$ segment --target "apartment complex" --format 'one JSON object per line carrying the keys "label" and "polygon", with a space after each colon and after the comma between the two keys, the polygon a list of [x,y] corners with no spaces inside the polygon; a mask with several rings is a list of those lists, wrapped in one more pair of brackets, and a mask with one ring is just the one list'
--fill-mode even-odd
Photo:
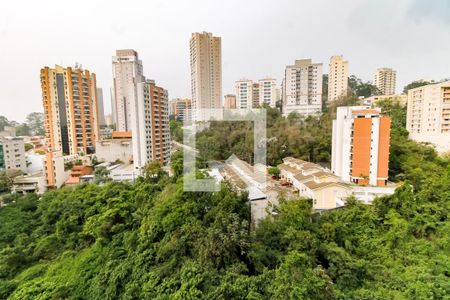
{"label": "apartment complex", "polygon": [[132,137],[133,155],[133,162],[135,171],[140,171],[149,161],[158,160],[165,165],[168,163],[170,156],[170,142],[168,91],[159,86],[157,86],[153,80],[146,80],[146,82],[137,83],[137,88],[138,92],[136,106],[136,113],[133,117]]}
{"label": "apartment complex", "polygon": [[187,98],[174,98],[170,103],[170,115],[174,115],[176,119],[182,122],[186,122],[191,121],[192,117],[192,100]]}
{"label": "apartment complex", "polygon": [[[254,86],[252,80],[242,79],[235,83],[236,100],[236,104],[238,109],[249,109],[253,108],[253,97],[254,95],[253,90]],[[258,96],[259,94],[259,89],[258,91]]]}
{"label": "apartment complex", "polygon": [[396,88],[396,71],[390,68],[379,68],[378,70],[377,68],[374,78],[374,84],[378,89],[381,93],[383,95],[391,95],[395,94]]}
{"label": "apartment complex", "polygon": [[0,137],[0,170],[9,170],[13,169],[20,170],[23,172],[27,172],[27,167],[25,155],[25,150],[23,138],[7,136],[9,137]]}
{"label": "apartment complex", "polygon": [[345,205],[345,199],[350,196],[352,191],[350,187],[339,178],[328,170],[315,164],[291,157],[283,158],[283,163],[279,165],[281,180],[290,184],[298,192],[300,197],[311,199],[313,200],[313,208],[318,211],[322,210],[333,209]]}
{"label": "apartment complex", "polygon": [[445,152],[450,151],[450,81],[447,81],[414,88],[408,91],[407,104],[407,128],[410,138],[418,142],[429,142],[435,145],[438,152]]}
{"label": "apartment complex", "polygon": [[334,101],[338,99],[338,98],[347,94],[348,86],[348,79],[349,75],[348,62],[344,60],[342,55],[331,56],[329,65],[328,90],[328,101]]}
{"label": "apartment complex", "polygon": [[312,63],[312,59],[302,59],[300,60],[296,60],[294,65],[290,65],[286,67],[283,82],[283,106],[282,108],[283,116],[287,116],[292,112],[296,112],[302,115],[315,115],[321,113],[322,105],[322,63]]}
{"label": "apartment complex", "polygon": [[224,96],[224,109],[236,109],[237,107],[236,95],[228,94]]}
{"label": "apartment complex", "polygon": [[99,136],[96,78],[95,74],[83,69],[79,66],[64,68],[56,64],[55,68],[43,67],[40,72],[45,121],[45,131],[48,142],[48,147],[50,151],[60,151],[64,154],[90,154],[95,152],[95,143]]}
{"label": "apartment complex", "polygon": [[133,119],[132,119],[136,109],[137,87],[137,83],[145,81],[142,62],[139,58],[137,51],[130,49],[125,49],[123,50],[117,50],[116,55],[112,57],[113,81],[112,105],[113,117],[117,131],[131,131]]}
{"label": "apartment complex", "polygon": [[259,105],[261,106],[265,104],[270,106],[271,107],[276,107],[277,95],[277,93],[276,80],[272,78],[266,78],[258,80],[259,86]]}
{"label": "apartment complex", "polygon": [[387,185],[388,175],[389,151],[390,139],[390,118],[381,114],[381,109],[372,109],[368,106],[355,106],[351,107],[337,107],[336,120],[333,120],[332,145],[332,171],[344,181],[362,185],[383,186]]}
{"label": "apartment complex", "polygon": [[203,32],[201,33],[193,33],[190,40],[190,55],[191,77],[192,103],[194,121],[204,121],[209,119],[209,109],[219,109],[223,106],[221,105],[222,89],[222,74],[221,51],[221,38],[213,36],[212,33]]}
{"label": "apartment complex", "polygon": [[235,82],[236,98],[237,108],[244,109],[256,108],[262,106],[266,104],[272,107],[276,106],[277,97],[276,80],[271,78],[267,78],[265,79],[261,79],[257,82],[253,82],[252,80],[244,79]]}

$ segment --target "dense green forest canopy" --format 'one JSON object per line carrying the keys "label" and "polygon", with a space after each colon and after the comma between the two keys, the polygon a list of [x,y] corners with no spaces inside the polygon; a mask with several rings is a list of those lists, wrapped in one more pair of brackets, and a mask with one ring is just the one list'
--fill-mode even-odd
{"label": "dense green forest canopy", "polygon": [[310,201],[302,199],[281,203],[276,217],[265,219],[255,231],[250,231],[248,202],[245,194],[238,195],[226,184],[216,193],[182,192],[181,157],[178,153],[173,161],[177,176],[169,177],[159,170],[151,180],[139,179],[135,184],[110,182],[103,185],[85,184],[76,188],[64,188],[46,193],[40,199],[35,195],[7,197],[9,204],[0,210],[0,299],[273,299],[442,299],[450,295],[450,170],[448,166],[441,174],[423,168],[425,178],[421,190],[415,192],[407,182],[392,196],[380,199],[373,205],[363,205],[349,199],[346,207],[319,215],[312,212]]}

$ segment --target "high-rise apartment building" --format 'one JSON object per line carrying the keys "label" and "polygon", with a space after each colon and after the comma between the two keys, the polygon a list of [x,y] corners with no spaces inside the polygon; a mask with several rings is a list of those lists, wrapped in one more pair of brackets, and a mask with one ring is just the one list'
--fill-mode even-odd
{"label": "high-rise apartment building", "polygon": [[374,78],[374,84],[378,89],[381,93],[383,95],[391,95],[395,94],[396,86],[396,71],[390,68],[379,68],[376,72]]}
{"label": "high-rise apartment building", "polygon": [[208,109],[221,109],[222,85],[221,47],[221,38],[213,36],[212,33],[203,32],[201,33],[193,33],[190,40],[190,55],[191,77],[192,102],[193,112],[193,119],[196,121],[203,121],[208,120]]}
{"label": "high-rise apartment building", "polygon": [[381,109],[372,109],[368,106],[355,106],[351,107],[337,107],[336,120],[333,120],[332,137],[332,171],[344,181],[351,182],[361,185],[386,186],[388,178],[389,148],[390,142],[390,117],[381,115]]}
{"label": "high-rise apartment building", "polygon": [[40,72],[45,121],[45,131],[48,142],[48,147],[50,151],[60,151],[64,154],[90,154],[95,152],[95,143],[99,136],[96,78],[95,74],[83,69],[79,66],[64,68],[56,64],[55,68],[43,67]]}
{"label": "high-rise apartment building", "polygon": [[143,66],[141,61],[138,57],[138,53],[135,50],[127,49],[125,50],[117,50],[113,60],[114,95],[113,100],[115,107],[114,111],[117,131],[126,133],[127,137],[131,131],[133,150],[133,162],[135,173],[140,173],[145,165],[152,160],[158,160],[163,164],[167,164],[169,159],[170,144],[169,127],[169,114],[168,91],[156,85],[153,80],[147,80],[143,74]]}
{"label": "high-rise apartment building", "polygon": [[328,83],[328,101],[333,101],[338,99],[338,98],[347,94],[348,86],[348,80],[349,74],[348,65],[348,61],[344,61],[343,56],[341,55],[337,55],[330,58],[329,68]]}
{"label": "high-rise apartment building", "polygon": [[271,107],[276,107],[277,95],[277,91],[276,80],[272,78],[264,78],[266,79],[261,79],[257,82],[259,82],[259,105],[262,106],[263,104],[267,104]]}
{"label": "high-rise apartment building", "polygon": [[238,109],[251,109],[253,106],[253,94],[254,96],[253,90],[254,86],[252,80],[242,79],[241,80],[235,82],[236,98],[236,104]]}
{"label": "high-rise apartment building", "polygon": [[224,96],[224,109],[236,109],[237,107],[236,95],[228,94]]}
{"label": "high-rise apartment building", "polygon": [[106,126],[104,110],[103,93],[103,89],[101,88],[97,88],[97,93],[98,111],[98,120],[99,126],[103,127]]}
{"label": "high-rise apartment building", "polygon": [[145,82],[145,78],[143,74],[143,70],[142,61],[140,60],[136,51],[131,49],[126,49],[122,50],[116,50],[116,56],[112,57],[113,79],[113,95],[112,99],[113,105],[113,113],[117,131],[131,131],[132,125],[132,117],[136,108],[137,88],[137,83]]}
{"label": "high-rise apartment building", "polygon": [[296,60],[294,65],[290,65],[286,67],[283,83],[283,116],[287,116],[292,112],[296,112],[302,115],[315,115],[321,113],[322,105],[322,63],[312,63],[312,59],[302,59],[300,60]]}
{"label": "high-rise apartment building", "polygon": [[187,98],[174,98],[170,103],[170,115],[174,115],[176,119],[182,122],[186,122],[191,121],[192,117],[192,100]]}
{"label": "high-rise apartment building", "polygon": [[407,105],[407,121],[406,125],[410,138],[418,142],[429,142],[435,145],[438,152],[445,152],[450,151],[450,81],[431,84],[408,90]]}
{"label": "high-rise apartment building", "polygon": [[134,169],[139,172],[149,161],[158,160],[163,164],[167,164],[170,157],[170,142],[168,91],[161,87],[157,86],[153,80],[146,80],[146,82],[137,83],[137,90],[136,115],[133,115],[132,130],[133,159]]}

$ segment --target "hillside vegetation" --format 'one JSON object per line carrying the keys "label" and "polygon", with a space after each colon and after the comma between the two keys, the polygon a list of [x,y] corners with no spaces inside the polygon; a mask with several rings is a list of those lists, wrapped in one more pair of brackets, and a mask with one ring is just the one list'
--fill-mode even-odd
{"label": "hillside vegetation", "polygon": [[450,295],[450,168],[441,173],[428,173],[421,189],[415,193],[407,182],[392,196],[380,199],[372,206],[362,205],[350,200],[345,208],[318,215],[312,213],[310,201],[301,199],[284,203],[280,206],[276,217],[267,219],[253,233],[249,229],[249,207],[245,195],[236,195],[226,184],[218,193],[182,192],[182,177],[169,178],[162,173],[151,183],[140,179],[135,184],[111,183],[101,186],[88,184],[75,188],[66,188],[46,193],[40,200],[34,195],[9,198],[10,204],[0,210],[0,299],[320,299],[443,299]]}

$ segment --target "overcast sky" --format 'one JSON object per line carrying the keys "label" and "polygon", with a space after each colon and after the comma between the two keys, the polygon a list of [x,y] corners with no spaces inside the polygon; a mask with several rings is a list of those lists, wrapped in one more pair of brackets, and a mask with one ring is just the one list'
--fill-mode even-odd
{"label": "overcast sky", "polygon": [[417,79],[440,79],[450,77],[450,0],[326,0],[293,0],[253,1],[245,0],[210,1],[193,0],[101,1],[97,0],[55,1],[42,0],[34,1],[0,0],[0,115],[22,122],[28,113],[43,110],[42,105],[39,72],[42,66],[73,66],[76,61],[97,75],[97,86],[104,88],[105,112],[110,112],[110,88],[112,84],[111,58],[116,49],[131,48],[137,50],[143,62],[145,75],[169,90],[169,98],[190,97],[189,39],[192,32],[208,31],[222,38],[223,94],[234,93],[234,81],[242,78],[257,79],[268,76],[276,78],[280,84],[285,66],[300,58],[312,58],[314,62],[324,62],[324,73],[328,73],[328,63],[330,55],[341,54],[350,62],[350,73],[370,81],[377,67],[391,67],[397,70],[397,91],[400,92],[405,84]]}

